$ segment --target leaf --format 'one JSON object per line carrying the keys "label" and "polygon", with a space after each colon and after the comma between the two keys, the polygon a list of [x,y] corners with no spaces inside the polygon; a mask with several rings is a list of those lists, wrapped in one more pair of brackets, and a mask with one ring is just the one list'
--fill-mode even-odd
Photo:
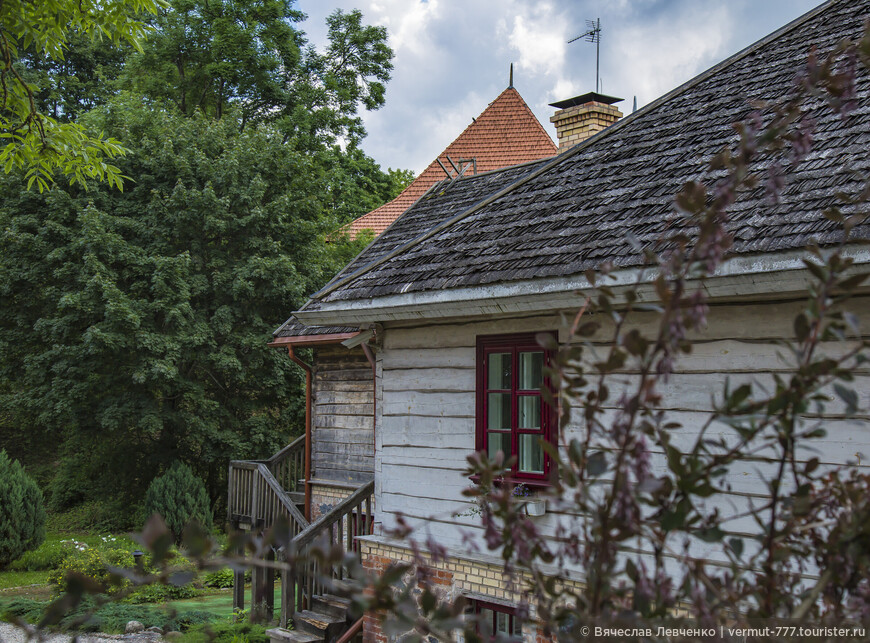
{"label": "leaf", "polygon": [[701,540],[712,543],[721,541],[725,534],[718,526],[712,526],[697,530],[695,533]]}
{"label": "leaf", "polygon": [[793,327],[797,340],[802,343],[805,342],[809,335],[810,327],[805,313],[801,313],[795,317]]}
{"label": "leaf", "polygon": [[587,460],[586,469],[590,476],[597,477],[607,471],[608,466],[606,457],[604,453],[599,451],[591,454]]}
{"label": "leaf", "polygon": [[737,537],[733,537],[728,539],[729,546],[737,558],[741,558],[744,550],[744,543],[742,539]]}
{"label": "leaf", "polygon": [[667,532],[683,528],[685,525],[686,511],[678,508],[677,510],[664,512],[661,519],[661,527],[663,531]]}
{"label": "leaf", "polygon": [[858,409],[859,399],[857,394],[854,390],[839,383],[834,383],[833,387],[835,392],[838,396],[847,406],[846,412],[849,414],[854,414]]}

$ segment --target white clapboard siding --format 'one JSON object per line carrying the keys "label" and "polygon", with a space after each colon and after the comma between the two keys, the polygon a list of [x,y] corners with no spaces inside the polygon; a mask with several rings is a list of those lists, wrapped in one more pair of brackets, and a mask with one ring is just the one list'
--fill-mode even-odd
{"label": "white clapboard siding", "polygon": [[[448,546],[462,547],[464,532],[479,533],[475,516],[453,516],[474,506],[461,493],[471,484],[463,472],[475,442],[476,338],[481,335],[558,330],[574,313],[458,322],[446,320],[420,325],[420,321],[387,325],[379,353],[377,452],[375,462],[378,520],[389,526],[398,514]],[[714,400],[721,400],[726,377],[732,388],[750,381],[760,397],[772,381],[771,372],[787,373],[794,360],[788,348],[776,342],[793,336],[793,319],[805,305],[801,302],[714,305],[705,331],[697,334],[693,353],[680,359],[670,380],[661,386],[662,408],[667,410],[667,421],[679,421],[685,426],[672,432],[672,443],[688,449],[707,419]],[[870,416],[847,417],[844,404],[833,392],[821,419],[807,419],[808,427],[820,422],[829,434],[796,453],[801,462],[817,456],[825,469],[847,462],[858,463],[862,470],[870,470]],[[720,508],[728,532],[738,536],[757,533],[757,523],[750,513],[763,505],[767,494],[764,479],[775,467],[760,456],[757,461],[734,464],[723,481],[730,492],[704,501],[707,508]],[[546,516],[534,520],[545,533],[554,533],[558,524],[574,524],[581,519],[566,508],[552,507]],[[870,407],[870,368],[861,368],[852,384],[863,407]],[[725,560],[721,545],[692,542],[690,553],[720,562]],[[629,367],[610,381],[612,407],[623,389],[636,380]],[[657,320],[653,313],[637,314],[627,328],[636,327],[649,336],[655,333]],[[602,327],[589,344],[603,353],[612,332],[611,321],[600,315]],[[715,423],[706,431],[709,438],[733,441],[736,433],[725,424]],[[849,308],[861,318],[870,319],[870,297],[852,301]],[[563,443],[584,436],[583,422],[572,422],[560,438]],[[851,347],[834,341],[820,346],[820,354],[840,356]],[[667,466],[663,454],[652,452],[652,471],[664,472]],[[338,404],[337,399],[320,400],[324,404]],[[568,335],[562,328],[558,334],[563,342]],[[486,548],[481,538],[476,539],[483,552]],[[615,411],[606,412],[605,422]]]}

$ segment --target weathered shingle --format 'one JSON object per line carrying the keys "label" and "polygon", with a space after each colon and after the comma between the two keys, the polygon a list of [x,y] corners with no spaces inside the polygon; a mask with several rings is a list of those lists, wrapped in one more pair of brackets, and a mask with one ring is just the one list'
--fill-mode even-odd
{"label": "weathered shingle", "polygon": [[[752,101],[778,99],[788,94],[813,45],[823,54],[844,37],[858,37],[870,12],[870,0],[839,0],[828,4],[742,52],[564,155],[559,160],[493,173],[484,179],[492,185],[466,180],[457,182],[449,199],[418,204],[397,221],[387,234],[341,273],[338,287],[328,287],[320,301],[327,302],[548,277],[576,275],[607,260],[618,266],[638,266],[643,259],[627,240],[627,231],[646,246],[657,243],[673,219],[673,197],[685,181],[701,177],[711,156],[737,139],[732,124],[748,116]],[[774,252],[805,247],[808,242],[830,243],[838,239],[838,227],[821,216],[822,211],[836,202],[836,193],[858,187],[870,171],[870,89],[865,75],[858,85],[858,107],[844,121],[819,106],[810,110],[816,124],[811,156],[789,173],[789,181],[778,204],[772,204],[761,188],[743,195],[729,213],[735,237],[734,254]],[[484,198],[484,187],[492,194],[524,177],[533,177],[465,217],[396,253],[396,249]],[[393,253],[388,260],[373,266],[372,261]],[[866,225],[857,232],[870,237]]]}

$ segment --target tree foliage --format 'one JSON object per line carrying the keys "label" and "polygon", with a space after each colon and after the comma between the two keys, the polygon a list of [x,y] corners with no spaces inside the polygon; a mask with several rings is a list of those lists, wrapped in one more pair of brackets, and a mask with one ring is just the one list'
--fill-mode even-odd
{"label": "tree foliage", "polygon": [[313,50],[293,24],[302,16],[283,0],[245,0],[241,3],[182,0],[162,7],[141,53],[82,37],[70,38],[63,60],[44,54],[22,56],[17,70],[38,82],[37,104],[91,136],[100,131],[130,152],[117,163],[117,175],[131,177],[124,191],[55,186],[43,195],[21,190],[19,175],[0,181],[4,201],[0,208],[0,341],[6,357],[0,365],[0,421],[11,424],[0,444],[50,444],[60,462],[52,483],[51,505],[56,511],[90,499],[111,503],[118,528],[126,526],[152,475],[177,458],[191,464],[215,500],[222,500],[226,461],[232,457],[264,457],[279,449],[301,428],[300,375],[286,356],[266,346],[275,327],[358,251],[359,242],[350,242],[334,234],[343,224],[394,197],[407,177],[399,171],[385,172],[359,148],[358,106],[379,107],[391,64],[383,30],[364,26],[358,12],[330,17],[331,46],[323,54]]}
{"label": "tree foliage", "polygon": [[375,110],[385,102],[385,84],[390,78],[392,52],[386,44],[386,29],[363,25],[360,11],[335,12],[327,19],[329,44],[322,54],[308,45],[304,33],[293,26],[305,17],[289,0],[172,0],[171,6],[159,12],[154,21],[154,30],[141,54],[133,55],[124,75],[124,86],[155,100],[169,100],[185,115],[201,112],[220,119],[232,105],[239,111],[241,128],[251,123],[271,122],[287,136],[316,149],[317,144],[332,143],[340,136],[355,145],[365,133],[357,113],[360,106]]}
{"label": "tree foliage", "polygon": [[265,127],[239,129],[237,119],[212,120],[201,115],[190,118],[138,105],[132,100],[112,103],[99,118],[99,126],[130,141],[131,152],[120,165],[125,173],[139,178],[129,191],[55,189],[43,196],[21,190],[13,178],[3,184],[4,203],[0,211],[0,295],[3,301],[0,329],[6,349],[0,378],[10,384],[2,399],[8,409],[47,439],[62,442],[75,471],[72,486],[96,498],[108,492],[126,502],[141,496],[152,472],[179,458],[196,464],[215,498],[220,497],[225,463],[230,457],[261,457],[278,450],[299,427],[298,371],[285,356],[266,345],[276,324],[338,269],[337,253],[348,254],[341,239],[327,245],[323,239],[342,223],[328,208],[334,181],[318,158],[298,151],[277,132]]}
{"label": "tree foliage", "polygon": [[145,498],[145,510],[148,515],[159,514],[163,519],[168,529],[174,534],[176,542],[180,542],[185,526],[194,520],[207,529],[211,528],[212,520],[211,504],[202,481],[193,474],[189,467],[176,460],[167,472],[153,480],[149,486]]}
{"label": "tree foliage", "polygon": [[0,108],[0,135],[6,142],[0,153],[0,163],[7,174],[14,168],[24,170],[28,188],[35,183],[41,192],[49,186],[56,172],[62,173],[73,183],[85,185],[92,179],[105,180],[111,185],[121,188],[120,170],[106,161],[124,152],[117,140],[87,133],[79,124],[61,121],[40,111],[33,87],[19,74],[17,62],[26,57],[62,62],[70,38],[109,39],[116,47],[125,42],[137,47],[146,30],[146,25],[137,18],[141,12],[156,12],[161,0],[45,0],[40,2],[13,2],[0,4],[0,79],[2,86]]}
{"label": "tree foliage", "polygon": [[5,451],[0,450],[0,570],[26,552],[39,546],[45,538],[45,524],[46,516],[43,506],[42,494],[35,482],[29,477],[17,460],[10,460]]}

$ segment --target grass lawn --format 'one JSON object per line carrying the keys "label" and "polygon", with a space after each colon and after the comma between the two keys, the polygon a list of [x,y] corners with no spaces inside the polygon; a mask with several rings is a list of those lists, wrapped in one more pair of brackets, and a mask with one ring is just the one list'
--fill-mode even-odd
{"label": "grass lawn", "polygon": [[[233,615],[232,602],[232,589],[227,589],[215,594],[211,594],[194,598],[167,602],[166,606],[178,611],[189,610],[198,610],[205,611],[220,617],[229,617]],[[275,596],[275,605],[276,613],[280,608],[281,594],[280,585],[276,583]],[[246,596],[246,601],[250,600],[249,592]],[[250,604],[246,604],[246,608],[250,608]]]}
{"label": "grass lawn", "polygon": [[0,572],[0,591],[12,588],[23,588],[36,585],[46,585],[50,571],[8,571]]}

